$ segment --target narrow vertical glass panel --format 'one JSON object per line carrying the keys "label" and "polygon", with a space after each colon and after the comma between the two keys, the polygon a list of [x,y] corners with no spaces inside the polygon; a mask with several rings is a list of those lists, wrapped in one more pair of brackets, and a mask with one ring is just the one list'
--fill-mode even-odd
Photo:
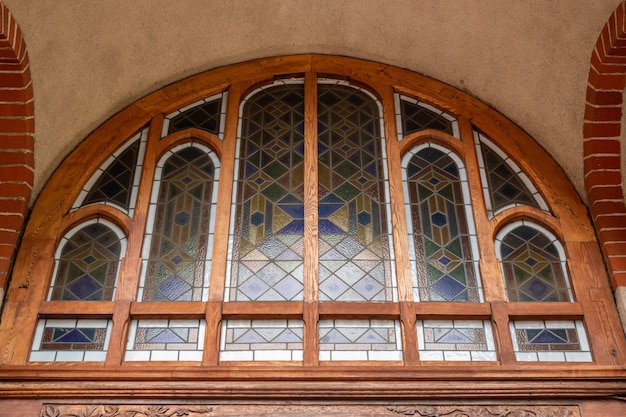
{"label": "narrow vertical glass panel", "polygon": [[155,182],[155,189],[158,188],[158,195],[152,202],[148,221],[149,225],[144,243],[144,252],[149,247],[149,253],[144,255],[144,270],[140,285],[139,299],[143,301],[199,301],[205,299],[208,286],[208,256],[210,256],[209,239],[214,222],[212,210],[212,203],[214,199],[217,170],[211,152],[196,146],[184,145],[176,149],[158,169],[163,176]]}
{"label": "narrow vertical glass panel", "polygon": [[223,105],[225,102],[225,94],[210,97],[191,104],[167,116],[164,124],[163,137],[169,134],[189,128],[195,128],[203,130],[218,136],[222,130],[221,126],[223,123]]}
{"label": "narrow vertical glass panel", "polygon": [[432,129],[444,132],[455,137],[459,137],[458,130],[458,123],[454,117],[430,105],[408,97],[396,94],[396,102],[398,122],[398,131],[400,140],[409,135],[416,132],[428,129]]}
{"label": "narrow vertical glass panel", "polygon": [[556,361],[579,362],[590,362],[592,358],[585,331],[582,321],[511,321],[509,325],[517,361]]}
{"label": "narrow vertical glass panel", "polygon": [[319,320],[319,359],[323,361],[389,361],[402,360],[402,346],[399,321],[389,320]]}
{"label": "narrow vertical glass panel", "polygon": [[303,357],[303,331],[304,325],[302,320],[228,320],[223,323],[220,353],[220,361],[301,361]]}
{"label": "narrow vertical glass panel", "polygon": [[206,325],[204,320],[132,320],[125,357],[125,361],[202,361],[205,329]]}
{"label": "narrow vertical glass panel", "polygon": [[278,301],[301,300],[303,296],[303,249],[304,209],[303,201],[304,155],[304,92],[302,84],[279,84],[256,91],[243,105],[241,125],[241,135],[238,141],[238,155],[233,206],[235,219],[231,226],[233,244],[229,254],[229,265],[230,278],[227,282],[226,299],[232,301]]}
{"label": "narrow vertical glass panel", "polygon": [[419,320],[417,324],[420,359],[424,361],[434,360],[439,361],[493,361],[497,360],[492,329],[489,321],[473,320]]}
{"label": "narrow vertical glass panel", "polygon": [[501,150],[481,133],[474,131],[479,163],[488,213],[490,217],[509,207],[525,205],[537,208],[544,211],[549,212],[547,205],[538,191],[525,173]]}
{"label": "narrow vertical glass panel", "polygon": [[110,222],[104,220],[94,221],[71,230],[62,241],[57,252],[54,279],[49,291],[48,300],[53,301],[78,300],[85,301],[113,301],[120,260],[120,256],[125,248],[126,239],[118,228]]}
{"label": "narrow vertical glass panel", "polygon": [[411,241],[413,269],[413,284],[416,298],[421,301],[459,301],[480,302],[482,297],[475,256],[475,235],[469,214],[472,208],[464,200],[465,174],[448,150],[431,145],[412,150],[403,159],[403,170],[407,207],[407,219],[410,223],[408,227]]}
{"label": "narrow vertical glass panel", "polygon": [[108,346],[112,320],[70,319],[41,319],[38,323],[29,360],[33,362],[43,361],[49,362],[105,361]]}
{"label": "narrow vertical glass panel", "polygon": [[499,233],[496,239],[496,247],[504,277],[508,300],[512,302],[546,302],[573,301],[572,292],[566,270],[564,253],[560,242],[548,232],[525,222],[515,222]]}
{"label": "narrow vertical glass panel", "polygon": [[344,85],[330,85],[322,84],[318,86],[319,182],[319,300],[356,301],[393,301],[395,288],[392,275],[387,201],[385,156],[382,144],[379,107],[374,99],[363,91]]}
{"label": "narrow vertical glass panel", "polygon": [[103,163],[87,182],[72,208],[77,209],[82,206],[99,203],[114,206],[132,215],[135,203],[139,177],[141,170],[147,137],[147,129],[145,129],[130,140]]}

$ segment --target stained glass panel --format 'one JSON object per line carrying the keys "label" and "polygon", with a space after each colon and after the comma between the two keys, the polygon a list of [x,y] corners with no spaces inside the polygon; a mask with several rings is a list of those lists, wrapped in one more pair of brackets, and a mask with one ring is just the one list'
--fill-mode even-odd
{"label": "stained glass panel", "polygon": [[144,244],[144,260],[144,270],[140,286],[139,299],[145,301],[198,301],[206,299],[208,283],[211,242],[209,238],[212,232],[214,222],[212,206],[215,202],[215,182],[217,171],[214,161],[204,148],[185,146],[171,154],[159,169],[163,177],[154,184],[159,193],[153,200],[150,212],[149,227]]}
{"label": "stained glass panel", "polygon": [[414,289],[417,299],[421,301],[462,301],[479,302],[482,298],[477,268],[472,254],[479,252],[471,247],[476,245],[476,239],[470,217],[471,209],[464,201],[465,173],[450,155],[433,145],[409,152],[404,158],[403,169],[409,226]]}
{"label": "stained glass panel", "polygon": [[125,361],[201,361],[204,347],[205,320],[140,320],[132,322],[125,357]]}
{"label": "stained glass panel", "polygon": [[162,134],[163,137],[169,134],[189,128],[195,128],[204,130],[216,136],[222,137],[225,110],[226,94],[220,95],[207,98],[187,106],[167,116],[164,124],[164,128]]}
{"label": "stained glass panel", "polygon": [[474,131],[475,138],[478,149],[478,156],[488,213],[491,216],[508,207],[522,205],[528,205],[545,211],[549,211],[545,202],[525,173],[505,154],[494,144],[482,134]]}
{"label": "stained glass panel", "polygon": [[497,360],[492,329],[489,321],[471,320],[421,320],[417,322],[418,344],[421,360],[426,361],[430,360],[443,361],[493,361]]}
{"label": "stained glass panel", "polygon": [[301,361],[303,356],[303,321],[299,320],[228,320],[223,324],[221,346],[220,361]]}
{"label": "stained glass panel", "polygon": [[581,321],[514,321],[509,324],[515,353],[518,361],[553,361],[588,362],[592,359],[584,327]]}
{"label": "stained glass panel", "polygon": [[[126,239],[116,227],[104,220],[99,220],[70,231],[61,243],[57,256],[56,269],[53,282],[50,288],[48,300],[54,300],[113,301],[121,253],[125,246]],[[117,232],[111,229],[115,227]]]}
{"label": "stained glass panel", "polygon": [[538,302],[563,301],[572,301],[573,299],[566,271],[561,245],[555,238],[523,223],[512,225],[512,229],[505,234],[500,233],[497,240],[497,245],[502,267],[508,299],[510,301],[534,301]]}
{"label": "stained glass panel", "polygon": [[321,84],[318,89],[318,142],[319,236],[319,300],[354,301],[390,301],[394,299],[395,284],[391,266],[391,247],[388,222],[385,155],[381,137],[379,109],[376,102],[366,93],[348,86]]}
{"label": "stained glass panel", "polygon": [[45,319],[39,321],[35,335],[29,361],[63,362],[70,361],[74,362],[83,361],[105,361],[108,346],[111,324],[111,320],[69,319]]}
{"label": "stained glass panel", "polygon": [[402,345],[399,321],[387,320],[319,320],[319,359],[324,361],[331,360],[339,361],[344,360],[352,361],[369,360],[373,361],[380,360],[402,360]]}
{"label": "stained glass panel", "polygon": [[302,84],[280,84],[258,91],[247,100],[243,108],[241,137],[238,142],[239,157],[236,162],[238,175],[235,187],[234,200],[233,246],[230,254],[230,280],[227,280],[226,300],[286,301],[284,300],[302,300],[303,282],[303,252],[304,208],[303,204],[304,152],[304,92]]}
{"label": "stained glass panel", "polygon": [[454,117],[434,107],[411,98],[396,94],[395,97],[396,101],[398,134],[400,140],[409,135],[416,132],[428,129],[438,130],[446,133],[452,136],[459,137],[458,128],[458,123]]}

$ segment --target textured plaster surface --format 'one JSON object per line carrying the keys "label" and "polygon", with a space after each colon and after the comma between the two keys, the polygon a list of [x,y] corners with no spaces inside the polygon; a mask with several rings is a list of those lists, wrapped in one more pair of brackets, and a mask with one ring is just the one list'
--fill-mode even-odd
{"label": "textured plaster surface", "polygon": [[511,118],[530,134],[556,158],[580,193],[584,194],[583,177],[582,124],[590,56],[599,33],[619,0],[567,0],[522,2],[515,0],[436,1],[432,0],[185,0],[176,2],[161,0],[3,0],[23,30],[29,49],[35,101],[35,197],[61,161],[92,131],[114,114],[138,99],[170,83],[209,69],[251,59],[284,54],[319,53],[345,55],[387,63],[425,74],[471,93]]}

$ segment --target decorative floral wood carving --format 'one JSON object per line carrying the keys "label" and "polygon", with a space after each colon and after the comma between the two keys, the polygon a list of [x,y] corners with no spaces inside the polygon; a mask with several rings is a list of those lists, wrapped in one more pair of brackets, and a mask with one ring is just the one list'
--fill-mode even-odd
{"label": "decorative floral wood carving", "polygon": [[398,414],[423,417],[580,417],[578,407],[564,406],[500,406],[496,405],[482,406],[434,406],[428,405],[418,406],[389,406],[388,410]]}
{"label": "decorative floral wood carving", "polygon": [[213,408],[209,407],[166,406],[136,405],[124,405],[120,406],[108,405],[98,405],[94,406],[82,405],[66,405],[62,406],[49,404],[43,404],[40,417],[203,417],[208,416],[213,412]]}

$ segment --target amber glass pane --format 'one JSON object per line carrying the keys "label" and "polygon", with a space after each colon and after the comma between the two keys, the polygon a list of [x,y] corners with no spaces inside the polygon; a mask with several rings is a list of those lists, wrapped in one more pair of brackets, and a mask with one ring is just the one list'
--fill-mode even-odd
{"label": "amber glass pane", "polygon": [[188,109],[173,117],[169,122],[168,134],[189,128],[196,128],[207,131],[217,136],[220,130],[222,98],[218,98]]}
{"label": "amber glass pane", "polygon": [[384,157],[381,140],[379,111],[375,101],[363,92],[347,86],[321,84],[318,89],[319,179],[319,300],[364,301],[389,301],[393,299],[393,287],[390,262],[390,248],[388,232],[383,164]]}
{"label": "amber glass pane", "polygon": [[230,271],[229,300],[271,300],[278,301],[302,299],[303,281],[303,257],[302,253],[304,208],[303,203],[303,164],[304,160],[303,111],[304,93],[302,84],[272,86],[257,93],[245,103],[242,116],[242,130],[239,146],[238,172],[234,234]]}
{"label": "amber glass pane", "polygon": [[522,224],[509,232],[502,240],[500,247],[500,252],[507,293],[509,301],[572,301],[571,293],[568,280],[555,242],[536,229]]}
{"label": "amber glass pane", "polygon": [[150,251],[142,297],[143,301],[199,301],[202,297],[202,291],[208,284],[205,279],[205,261],[211,213],[211,202],[215,167],[209,156],[203,151],[197,148],[189,147],[177,152],[166,161],[163,167],[151,241]]}
{"label": "amber glass pane", "polygon": [[100,223],[93,223],[82,228],[71,236],[64,245],[58,260],[56,276],[50,292],[49,300],[94,300],[107,301],[112,300],[114,293],[121,249],[120,238],[108,227]]}
{"label": "amber glass pane", "polygon": [[406,168],[406,182],[412,231],[417,271],[417,282],[413,282],[418,292],[420,301],[480,301],[480,295],[478,281],[473,265],[471,243],[463,198],[462,185],[459,174],[459,168],[452,158],[436,148],[428,147],[420,150],[411,157]]}
{"label": "amber glass pane", "polygon": [[95,184],[92,186],[83,202],[83,205],[95,203],[106,203],[111,202],[127,210],[129,209],[131,194],[135,172],[137,165],[137,158],[141,142],[137,140],[119,155],[114,160],[101,175]]}

